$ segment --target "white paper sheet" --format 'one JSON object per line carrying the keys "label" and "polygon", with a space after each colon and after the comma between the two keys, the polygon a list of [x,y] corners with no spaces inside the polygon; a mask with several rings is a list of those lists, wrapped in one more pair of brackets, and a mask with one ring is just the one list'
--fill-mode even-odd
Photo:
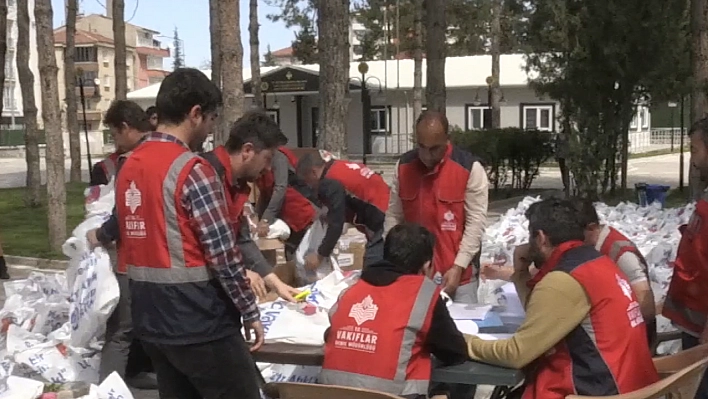
{"label": "white paper sheet", "polygon": [[458,303],[451,303],[448,307],[449,312],[452,318],[456,320],[484,320],[492,307],[491,305],[482,306]]}
{"label": "white paper sheet", "polygon": [[491,341],[510,338],[514,335],[512,334],[489,334],[479,333],[481,334],[476,334],[477,337],[483,340]]}
{"label": "white paper sheet", "polygon": [[477,335],[479,331],[479,329],[477,325],[474,321],[470,320],[454,320],[458,330],[464,334]]}

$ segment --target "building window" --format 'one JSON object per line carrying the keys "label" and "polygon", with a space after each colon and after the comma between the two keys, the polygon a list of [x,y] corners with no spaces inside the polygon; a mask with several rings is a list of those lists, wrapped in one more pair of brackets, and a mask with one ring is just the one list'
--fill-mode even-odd
{"label": "building window", "polygon": [[266,112],[267,115],[274,121],[279,125],[279,110],[275,109],[268,109]]}
{"label": "building window", "polygon": [[7,50],[5,65],[5,75],[7,79],[14,79],[14,72],[13,63],[15,56],[15,54],[13,50]]}
{"label": "building window", "polygon": [[80,63],[84,62],[87,63],[93,63],[97,62],[98,58],[98,52],[96,47],[75,47],[75,62]]}
{"label": "building window", "polygon": [[526,105],[522,107],[523,129],[534,129],[542,131],[552,131],[554,127],[554,107],[551,105]]}
{"label": "building window", "polygon": [[385,135],[389,133],[389,122],[388,107],[372,107],[371,112],[371,133],[377,135]]}
{"label": "building window", "polygon": [[644,130],[648,130],[650,125],[650,117],[649,108],[647,107],[640,107],[640,112],[639,112],[641,123],[641,129]]}
{"label": "building window", "polygon": [[99,78],[98,77],[98,73],[95,71],[83,71],[81,76],[81,80],[77,77],[76,82],[76,86],[80,86],[80,80],[83,84],[84,87],[93,87],[95,83],[95,79]]}
{"label": "building window", "polygon": [[491,126],[491,109],[487,106],[467,106],[466,121],[466,130],[479,130],[487,128]]}
{"label": "building window", "polygon": [[152,70],[163,70],[163,58],[159,57],[149,56],[147,56],[147,69]]}
{"label": "building window", "polygon": [[14,102],[14,85],[6,85],[5,87],[4,85],[3,98],[3,108],[9,110],[13,110],[14,108],[13,104]]}
{"label": "building window", "polygon": [[84,123],[81,119],[79,122],[80,130],[83,131],[93,131],[94,129],[93,122],[87,122],[85,125]]}

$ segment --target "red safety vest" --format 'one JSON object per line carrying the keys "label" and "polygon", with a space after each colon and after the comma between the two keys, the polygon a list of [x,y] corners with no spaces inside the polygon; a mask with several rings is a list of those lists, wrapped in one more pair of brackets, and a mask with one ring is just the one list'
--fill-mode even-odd
{"label": "red safety vest", "polygon": [[641,261],[646,271],[647,267],[647,262],[639,250],[630,239],[625,236],[620,232],[612,227],[608,226],[609,233],[605,238],[601,246],[600,251],[602,254],[607,256],[616,263],[617,263],[623,254],[629,252],[635,255]]}
{"label": "red safety vest", "polygon": [[[380,175],[376,173],[366,166],[360,163],[340,160],[332,160],[327,163],[322,178],[335,180],[343,185],[347,193],[347,222],[354,224],[361,231],[368,236],[374,231],[383,229],[383,220],[389,204],[390,188]],[[375,220],[367,220],[372,212],[377,214]],[[322,199],[325,204],[327,199]]]}
{"label": "red safety vest", "polygon": [[674,270],[667,296],[664,303],[662,314],[680,327],[696,334],[701,334],[704,328],[708,311],[708,302],[705,297],[708,290],[708,192],[697,203],[696,208],[688,224],[681,227],[682,237],[678,247],[677,257],[674,263]]}
{"label": "red safety vest", "polygon": [[[435,271],[443,275],[453,266],[463,238],[465,226],[465,200],[467,183],[474,163],[480,161],[474,155],[448,144],[447,151],[442,161],[431,171],[420,161],[416,150],[409,151],[400,158],[398,168],[398,189],[405,221],[418,223],[431,231],[436,238],[433,261]],[[462,274],[461,284],[471,281],[475,267],[467,267]]]}
{"label": "red safety vest", "polygon": [[108,157],[97,163],[103,170],[105,174],[107,181],[109,181],[116,176],[118,161],[120,154],[116,152],[112,152]]}
{"label": "red safety vest", "polygon": [[533,370],[528,377],[523,399],[563,399],[568,395],[597,396],[608,396],[628,393],[642,388],[659,380],[647,341],[645,325],[638,302],[624,274],[619,271],[616,264],[593,248],[577,241],[563,243],[557,248],[529,284],[531,289],[550,272],[559,271],[567,273],[580,283],[589,299],[591,307],[587,318],[551,350],[533,363]]}
{"label": "red safety vest", "polygon": [[319,381],[324,384],[346,386],[376,390],[395,395],[427,394],[431,371],[431,356],[424,344],[430,327],[434,306],[439,297],[440,288],[427,277],[415,275],[406,275],[398,278],[394,283],[383,287],[373,286],[361,280],[343,293],[337,303],[330,311],[331,327],[324,348],[324,360]]}
{"label": "red safety vest", "polygon": [[223,300],[223,288],[214,279],[206,265],[206,260],[199,237],[181,203],[183,184],[194,165],[205,161],[178,142],[153,141],[149,139],[136,149],[122,166],[116,182],[116,208],[120,230],[119,258],[127,269],[131,281],[132,311],[136,332],[141,339],[154,342],[199,342],[225,336],[238,330],[238,315],[232,303]]}
{"label": "red safety vest", "polygon": [[251,190],[247,183],[239,184],[234,184],[233,180],[229,154],[224,146],[219,146],[212,151],[202,155],[214,168],[221,179],[223,184],[229,209],[229,216],[236,234],[239,234],[245,205],[249,200]]}
{"label": "red safety vest", "polygon": [[[316,215],[314,206],[305,193],[298,190],[309,190],[301,180],[296,175],[295,170],[298,160],[294,153],[284,145],[277,149],[287,157],[290,165],[289,170],[288,185],[281,210],[278,216],[290,227],[293,232],[303,231],[312,224]],[[268,202],[272,196],[275,183],[273,171],[267,169],[255,183],[262,201]]]}

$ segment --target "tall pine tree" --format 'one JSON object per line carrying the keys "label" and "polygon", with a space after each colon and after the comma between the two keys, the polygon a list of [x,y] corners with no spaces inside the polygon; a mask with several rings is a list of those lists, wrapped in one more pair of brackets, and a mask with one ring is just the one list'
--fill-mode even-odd
{"label": "tall pine tree", "polygon": [[174,30],[173,41],[173,47],[174,51],[173,58],[173,69],[184,67],[184,56],[182,46],[182,42],[179,36],[177,26]]}

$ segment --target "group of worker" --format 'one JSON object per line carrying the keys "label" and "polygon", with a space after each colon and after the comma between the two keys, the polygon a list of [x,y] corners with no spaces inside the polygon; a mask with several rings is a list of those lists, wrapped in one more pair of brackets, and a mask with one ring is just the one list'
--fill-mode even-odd
{"label": "group of worker", "polygon": [[[181,67],[166,77],[161,86],[153,113],[147,114],[131,101],[115,101],[104,118],[115,139],[116,152],[98,165],[104,176],[100,184],[115,180],[116,205],[113,216],[100,228],[88,234],[90,243],[115,249],[115,267],[121,290],[120,304],[109,320],[100,374],[102,379],[115,370],[125,376],[130,352],[143,350],[149,357],[162,398],[259,398],[259,376],[249,352],[258,350],[265,338],[255,297],[269,288],[290,302],[299,291],[281,281],[259,251],[243,213],[252,182],[259,190],[257,236],[267,236],[269,224],[280,218],[291,228],[285,255],[291,257],[311,224],[319,217],[326,221],[327,231],[317,250],[305,256],[305,269],[314,270],[332,254],[347,222],[360,230],[368,239],[361,280],[344,293],[332,311],[326,342],[322,382],[370,388],[412,397],[429,395],[431,353],[447,364],[472,359],[535,371],[524,386],[526,398],[561,398],[574,393],[597,396],[629,392],[658,380],[651,359],[650,344],[655,337],[653,296],[648,282],[646,261],[627,237],[600,222],[591,203],[550,199],[528,209],[530,244],[517,248],[513,266],[478,265],[488,205],[488,180],[481,160],[450,143],[445,114],[426,110],[415,123],[416,149],[403,155],[397,163],[391,186],[364,164],[310,154],[297,158],[286,146],[288,139],[265,112],[250,111],[231,126],[226,143],[207,153],[195,153],[213,130],[222,99],[220,89],[200,71]],[[457,332],[439,293],[444,292],[456,302],[475,303],[479,277],[512,280],[526,308],[527,318],[510,340],[486,341]],[[690,237],[684,232],[676,271],[693,270],[684,278],[675,276],[664,313],[693,335],[696,345],[703,330],[708,304],[697,307],[694,262],[703,259],[700,244],[685,243]],[[708,172],[705,125],[692,134],[692,146],[703,143],[704,169]],[[689,228],[693,237],[700,237],[700,217],[708,208],[703,200]],[[441,384],[434,392],[451,393],[454,387]]]}

